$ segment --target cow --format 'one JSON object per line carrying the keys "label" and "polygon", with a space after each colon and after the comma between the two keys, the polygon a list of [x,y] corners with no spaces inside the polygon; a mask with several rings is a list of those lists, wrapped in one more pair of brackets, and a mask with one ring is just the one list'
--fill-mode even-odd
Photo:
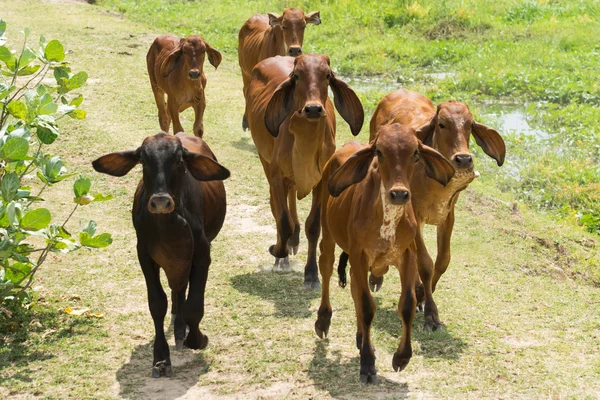
{"label": "cow", "polygon": [[[209,62],[217,69],[222,59],[221,54],[207,43],[201,36],[193,35],[183,38],[173,35],[164,35],[156,38],[148,51],[146,59],[149,77],[157,108],[160,127],[163,131],[168,132],[171,121],[173,122],[173,132],[184,132],[179,117],[179,113],[190,107],[194,108],[195,116],[193,131],[195,136],[202,137],[204,131],[203,124],[203,116],[206,104],[205,91],[207,80],[203,70],[204,61],[207,54]],[[165,103],[165,93],[168,97]]]}
{"label": "cow", "polygon": [[[372,140],[380,127],[387,124],[396,123],[411,127],[416,130],[417,137],[425,144],[431,146],[451,161],[457,172],[448,185],[443,186],[433,179],[429,179],[423,166],[417,167],[410,184],[413,195],[413,207],[419,226],[416,237],[416,246],[420,280],[417,290],[419,310],[424,310],[425,330],[436,330],[440,325],[438,311],[432,296],[440,277],[446,270],[450,261],[450,243],[455,219],[454,208],[460,193],[480,174],[474,170],[473,156],[469,149],[469,141],[472,134],[476,142],[488,156],[496,160],[498,166],[502,166],[505,158],[505,143],[497,131],[475,121],[473,115],[466,104],[452,100],[439,104],[436,109],[430,99],[419,93],[401,88],[385,96],[378,104],[370,122],[370,136]],[[422,230],[424,224],[437,225],[437,253],[435,265],[425,246]],[[372,290],[376,290],[382,285],[382,277],[371,275],[370,280]],[[340,264],[341,268],[347,256],[342,255]]]}
{"label": "cow", "polygon": [[[279,55],[296,57],[301,55],[305,29],[307,24],[319,25],[321,22],[319,10],[305,14],[302,10],[294,8],[288,8],[280,15],[274,13],[262,14],[255,14],[244,23],[238,35],[238,60],[242,72],[244,97],[252,75],[252,70],[257,63],[267,58]],[[244,131],[248,128],[247,118],[245,114],[242,123]]]}
{"label": "cow", "polygon": [[411,178],[418,168],[424,169],[429,177],[442,186],[446,185],[455,173],[453,166],[439,153],[417,139],[414,129],[399,124],[383,125],[369,145],[363,145],[353,142],[345,145],[333,155],[323,170],[322,181],[328,188],[322,192],[322,238],[320,244],[319,268],[322,279],[322,296],[315,327],[316,334],[321,338],[328,335],[332,313],[329,295],[330,279],[332,275],[336,243],[349,255],[352,295],[354,302],[357,321],[356,345],[360,352],[360,381],[364,383],[376,383],[376,375],[374,348],[371,343],[370,330],[375,314],[376,306],[368,286],[368,271],[381,276],[388,271],[388,265],[394,265],[399,270],[402,288],[398,306],[398,311],[402,320],[402,335],[398,348],[393,357],[392,364],[395,371],[404,369],[412,356],[411,333],[416,304],[415,283],[417,274],[415,238],[418,228],[412,204],[413,194],[410,184]]}
{"label": "cow", "polygon": [[356,136],[362,128],[364,117],[363,107],[353,90],[344,82],[337,78],[331,69],[329,57],[311,54],[295,58],[277,56],[261,61],[253,70],[252,79],[247,91],[246,112],[252,137],[270,187],[270,205],[277,227],[277,243],[268,249],[275,258],[275,268],[289,269],[288,253],[296,254],[299,242],[300,224],[296,209],[296,198],[300,200],[312,192],[311,210],[305,224],[306,235],[309,243],[307,264],[304,273],[304,287],[315,289],[319,287],[318,268],[316,262],[316,248],[320,230],[320,212],[321,172],[326,162],[335,150],[336,119],[333,105],[328,96],[328,87],[333,91],[336,110],[349,125],[352,134]]}
{"label": "cow", "polygon": [[[167,308],[167,298],[160,282],[160,267],[164,270],[171,290],[175,315],[174,330],[176,347],[179,351],[184,346],[193,349],[204,349],[208,343],[208,337],[199,331],[199,324],[204,314],[204,294],[210,262],[210,243],[218,234],[223,224],[226,211],[226,196],[223,182],[231,173],[218,163],[210,148],[202,139],[179,133],[175,136],[161,132],[146,138],[138,149],[107,154],[93,161],[93,166],[96,171],[118,177],[126,175],[136,164],[143,164],[143,176],[134,195],[132,215],[137,238],[137,255],[146,281],[149,307],[154,323],[156,336],[154,343],[152,377],[169,376],[173,374],[169,350],[163,326]],[[189,330],[186,338],[186,325]],[[188,284],[189,291],[186,299]]]}

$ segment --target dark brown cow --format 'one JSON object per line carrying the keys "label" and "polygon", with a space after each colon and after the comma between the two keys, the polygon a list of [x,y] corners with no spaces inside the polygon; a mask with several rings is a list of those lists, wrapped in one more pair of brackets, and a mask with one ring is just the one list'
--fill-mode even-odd
{"label": "dark brown cow", "polygon": [[[222,57],[220,53],[214,49],[200,36],[194,35],[183,38],[173,35],[164,35],[156,38],[147,55],[147,68],[158,111],[159,124],[161,129],[168,133],[171,119],[173,123],[173,132],[182,132],[183,128],[179,118],[179,113],[192,106],[195,113],[193,132],[195,136],[202,137],[203,133],[203,116],[206,104],[205,97],[205,91],[207,80],[203,70],[205,55],[208,55],[209,62],[216,68],[221,64]],[[168,97],[165,103],[165,93]]]}
{"label": "dark brown cow", "polygon": [[[457,172],[450,182],[445,186],[439,184],[436,180],[428,178],[424,166],[416,167],[410,186],[413,196],[413,206],[419,227],[416,237],[416,246],[420,277],[423,283],[417,290],[419,304],[424,300],[425,328],[436,330],[440,323],[438,312],[432,297],[438,281],[449,265],[450,259],[450,242],[454,224],[454,208],[460,193],[479,175],[474,171],[473,156],[469,150],[469,141],[472,134],[477,144],[501,166],[505,158],[505,144],[498,132],[476,121],[466,104],[451,100],[440,104],[436,109],[428,98],[421,94],[404,89],[400,89],[385,96],[379,103],[370,122],[370,134],[372,140],[380,127],[387,124],[398,123],[416,130],[418,138],[424,143],[434,148],[451,161]],[[437,225],[437,254],[435,267],[423,241],[422,228],[424,224]],[[379,277],[373,276],[371,280],[380,283]]]}
{"label": "dark brown cow", "polygon": [[[238,60],[242,72],[244,97],[251,78],[252,70],[257,63],[267,58],[279,55],[295,57],[301,55],[305,28],[308,23],[317,25],[321,23],[319,10],[306,14],[301,9],[289,8],[284,10],[282,16],[274,13],[262,14],[256,14],[247,20],[240,30],[238,37]],[[244,130],[248,129],[246,116],[244,116],[243,125]]]}
{"label": "dark brown cow", "polygon": [[[174,332],[177,350],[185,346],[194,349],[204,349],[208,343],[208,338],[199,329],[199,324],[204,314],[204,293],[210,262],[210,244],[222,227],[226,210],[226,198],[223,180],[229,177],[229,171],[218,163],[214,155],[203,140],[180,133],[174,136],[162,132],[144,139],[142,146],[134,151],[126,151],[104,155],[93,162],[93,166],[96,171],[115,176],[123,176],[139,163],[143,164],[143,177],[139,184],[134,198],[132,214],[137,237],[137,253],[147,286],[149,307],[154,322],[156,335],[154,345],[152,376],[172,375],[170,354],[163,326],[167,308],[167,298],[160,282],[160,268],[164,269],[172,295],[175,313]],[[187,284],[190,290],[186,299]],[[186,325],[190,329],[186,337]]]}
{"label": "dark brown cow", "polygon": [[296,210],[296,198],[301,199],[313,191],[312,206],[305,227],[309,244],[304,283],[307,288],[317,288],[319,283],[316,259],[316,247],[320,229],[320,181],[322,168],[335,150],[335,130],[336,124],[334,108],[328,97],[328,87],[333,90],[337,110],[348,123],[353,134],[358,135],[364,120],[363,108],[357,96],[347,84],[336,78],[330,66],[329,58],[321,55],[302,55],[296,58],[278,56],[261,61],[254,69],[252,79],[247,92],[246,112],[252,136],[270,186],[270,204],[277,226],[277,243],[270,248],[270,252],[275,258],[275,264],[284,269],[289,268],[288,248],[296,255],[299,241],[300,224]]}
{"label": "dark brown cow", "polygon": [[376,376],[374,348],[371,343],[370,330],[376,307],[368,286],[368,271],[381,276],[386,273],[390,264],[396,266],[401,276],[402,289],[398,307],[402,322],[402,337],[392,362],[395,371],[404,369],[412,356],[410,337],[416,302],[415,293],[415,282],[417,273],[415,239],[418,227],[411,203],[412,194],[410,183],[413,172],[419,167],[427,171],[427,175],[443,186],[454,176],[454,168],[441,154],[417,140],[414,129],[396,124],[381,127],[375,139],[368,145],[360,145],[355,142],[348,143],[334,154],[325,167],[322,178],[328,189],[323,191],[321,220],[323,233],[320,248],[319,268],[323,281],[321,302],[315,327],[316,334],[322,338],[328,333],[332,314],[329,292],[336,244],[349,254],[352,296],[354,300],[357,322],[356,344],[360,352],[360,380],[365,383],[375,382]]}

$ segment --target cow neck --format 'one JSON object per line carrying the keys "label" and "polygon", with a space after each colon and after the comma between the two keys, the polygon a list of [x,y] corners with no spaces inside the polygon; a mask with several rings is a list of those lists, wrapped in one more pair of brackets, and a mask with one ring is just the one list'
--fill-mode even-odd
{"label": "cow neck", "polygon": [[283,33],[281,27],[272,27],[270,26],[266,33],[268,46],[267,48],[272,51],[268,51],[264,58],[273,57],[277,55],[285,56],[286,54],[285,44],[283,40]]}
{"label": "cow neck", "polygon": [[297,192],[298,199],[301,199],[308,195],[321,179],[322,169],[325,165],[320,165],[320,157],[324,143],[327,126],[327,118],[322,118],[317,122],[310,122],[301,117],[296,117],[295,112],[290,121],[289,130],[294,139],[292,151],[292,166]]}

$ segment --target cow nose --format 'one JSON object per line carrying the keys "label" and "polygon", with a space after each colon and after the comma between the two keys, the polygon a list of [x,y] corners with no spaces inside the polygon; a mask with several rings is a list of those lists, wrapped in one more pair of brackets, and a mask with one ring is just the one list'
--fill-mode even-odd
{"label": "cow nose", "polygon": [[304,111],[308,118],[318,118],[322,116],[323,108],[321,105],[307,105],[304,107]]}
{"label": "cow nose", "polygon": [[195,79],[197,79],[199,77],[200,73],[199,71],[192,70],[188,72],[190,73],[189,74],[190,78]]}
{"label": "cow nose", "polygon": [[151,213],[156,214],[167,214],[173,212],[174,208],[174,202],[171,196],[165,193],[157,194],[151,196],[148,204],[148,208]]}
{"label": "cow nose", "polygon": [[302,54],[302,50],[301,47],[290,47],[288,51],[289,55],[293,57],[296,57]]}
{"label": "cow nose", "polygon": [[410,193],[406,190],[392,190],[391,189],[390,194],[391,203],[395,205],[403,205],[407,203],[410,197]]}
{"label": "cow nose", "polygon": [[473,166],[473,156],[470,154],[459,154],[454,157],[454,161],[458,169],[459,168],[469,168]]}

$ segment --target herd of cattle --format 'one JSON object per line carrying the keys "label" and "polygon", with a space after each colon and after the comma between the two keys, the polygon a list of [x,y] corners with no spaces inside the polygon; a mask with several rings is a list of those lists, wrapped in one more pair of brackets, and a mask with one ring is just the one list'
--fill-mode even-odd
{"label": "herd of cattle", "polygon": [[[350,261],[351,289],[357,317],[356,345],[360,352],[360,381],[368,383],[376,382],[375,358],[369,330],[376,311],[371,291],[379,290],[390,264],[400,271],[402,289],[398,307],[402,322],[402,337],[392,362],[394,370],[402,370],[412,357],[411,326],[416,311],[424,311],[425,329],[435,330],[441,325],[432,293],[450,261],[450,243],[454,222],[454,207],[459,195],[477,175],[468,143],[472,134],[477,144],[501,166],[505,156],[505,143],[496,131],[475,121],[467,105],[451,100],[435,107],[427,97],[403,88],[387,95],[379,103],[370,122],[370,144],[348,143],[336,151],[334,106],[356,136],[364,122],[363,106],[354,91],[333,73],[328,56],[301,53],[306,24],[321,24],[319,11],[307,14],[291,7],[281,14],[255,15],[246,21],[239,33],[239,62],[242,72],[246,107],[241,126],[249,128],[270,187],[270,204],[277,228],[277,242],[268,249],[275,258],[275,268],[290,269],[288,254],[297,252],[301,230],[295,202],[312,192],[312,205],[305,227],[309,247],[303,282],[306,288],[323,290],[314,331],[322,338],[328,333],[332,314],[329,292],[336,243],[343,250],[338,267],[340,287],[346,285],[346,263]],[[132,213],[137,237],[137,255],[147,283],[149,308],[156,328],[152,377],[173,374],[163,323],[167,312],[167,297],[159,280],[159,268],[164,269],[172,295],[176,348],[204,349],[209,340],[198,328],[204,313],[204,294],[210,261],[210,243],[222,228],[227,203],[223,181],[229,174],[202,139],[206,78],[203,72],[205,55],[215,68],[221,63],[222,55],[198,35],[185,38],[167,35],[156,38],[147,55],[148,71],[158,110],[159,125],[164,132],[146,138],[137,150],[107,154],[92,162],[96,171],[120,177],[141,163],[144,173],[135,194]],[[421,231],[424,224],[437,225],[437,255],[435,264],[427,251]],[[194,136],[184,135],[178,114],[190,106],[195,110]],[[317,243],[322,229],[320,256],[317,264]],[[172,120],[175,135],[167,134]],[[333,92],[334,103],[328,98],[328,88]],[[320,286],[317,265],[323,280]]]}

